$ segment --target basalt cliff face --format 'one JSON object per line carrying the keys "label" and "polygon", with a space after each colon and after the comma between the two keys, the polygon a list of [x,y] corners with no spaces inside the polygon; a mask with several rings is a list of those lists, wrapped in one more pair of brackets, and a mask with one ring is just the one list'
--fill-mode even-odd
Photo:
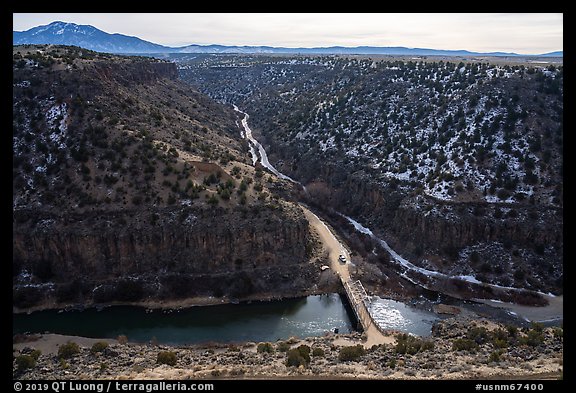
{"label": "basalt cliff face", "polygon": [[134,84],[151,84],[156,82],[161,79],[165,79],[174,80],[178,79],[178,73],[177,69],[173,63],[157,62],[151,62],[147,59],[143,59],[126,66],[121,64],[102,61],[94,63],[96,73],[99,77],[128,86]]}
{"label": "basalt cliff face", "polygon": [[318,279],[319,268],[310,262],[316,247],[301,209],[275,194],[283,192],[283,184],[251,166],[247,148],[240,135],[240,118],[236,112],[219,104],[177,80],[175,64],[151,59],[100,54],[79,48],[47,45],[14,47],[13,159],[13,280],[14,308],[21,310],[77,304],[105,304],[113,302],[149,302],[212,296],[233,299],[263,296],[293,296],[311,290]]}
{"label": "basalt cliff face", "polygon": [[279,209],[244,209],[236,211],[227,211],[223,209],[171,208],[88,214],[73,217],[55,216],[34,211],[19,211],[14,226],[13,249],[13,267],[19,273],[15,278],[15,307],[24,308],[51,303],[105,303],[115,301],[156,301],[194,297],[215,297],[242,298],[255,295],[272,293],[276,296],[291,296],[310,289],[310,284],[318,278],[318,268],[308,262],[313,245],[309,236],[308,223],[297,208],[287,205]]}

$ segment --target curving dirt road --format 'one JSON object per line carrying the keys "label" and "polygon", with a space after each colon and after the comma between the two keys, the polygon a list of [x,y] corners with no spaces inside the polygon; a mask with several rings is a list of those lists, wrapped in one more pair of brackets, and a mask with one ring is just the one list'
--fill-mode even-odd
{"label": "curving dirt road", "polygon": [[[306,217],[313,229],[317,232],[327,251],[328,251],[331,268],[340,278],[343,283],[352,283],[349,271],[349,263],[343,264],[338,261],[339,255],[344,255],[347,261],[350,261],[350,256],[347,250],[338,240],[332,232],[322,220],[308,209],[304,205],[300,204]],[[388,335],[383,334],[375,325],[365,307],[362,304],[359,309],[361,319],[368,322],[364,332],[367,338],[363,345],[366,349],[374,345],[395,343],[395,339],[392,334]]]}

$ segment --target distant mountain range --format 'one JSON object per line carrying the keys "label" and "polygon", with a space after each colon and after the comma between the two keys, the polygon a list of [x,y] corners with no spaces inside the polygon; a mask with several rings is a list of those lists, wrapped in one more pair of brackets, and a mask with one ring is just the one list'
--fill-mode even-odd
{"label": "distant mountain range", "polygon": [[443,50],[420,48],[360,46],[356,47],[345,47],[339,46],[307,48],[295,48],[259,46],[198,45],[194,44],[182,47],[170,47],[157,44],[136,37],[119,34],[109,34],[90,25],[80,25],[57,21],[49,24],[32,28],[23,32],[13,31],[13,44],[50,44],[73,45],[100,52],[131,54],[162,53],[223,53],[227,54],[238,53],[247,54],[251,53],[280,54],[372,54],[395,55],[440,56],[528,56],[551,57],[563,57],[563,51],[559,51],[542,54],[526,55],[503,52],[473,52],[465,50]]}

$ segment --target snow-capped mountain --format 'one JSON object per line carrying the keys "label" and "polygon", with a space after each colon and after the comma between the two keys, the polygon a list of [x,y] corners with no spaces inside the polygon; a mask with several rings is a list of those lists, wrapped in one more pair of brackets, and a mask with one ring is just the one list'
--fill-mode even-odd
{"label": "snow-capped mountain", "polygon": [[58,21],[43,26],[39,26],[22,32],[13,31],[13,45],[26,44],[50,44],[73,45],[100,52],[121,53],[152,53],[165,52],[170,50],[170,48],[149,42],[136,37],[128,36],[121,34],[110,34],[89,25],[80,25]]}
{"label": "snow-capped mountain", "polygon": [[541,55],[520,55],[515,53],[501,52],[472,52],[465,50],[444,50],[421,48],[364,46],[352,47],[333,46],[329,47],[296,48],[261,46],[251,46],[201,45],[193,44],[181,47],[168,47],[143,40],[139,38],[116,33],[110,34],[89,25],[80,25],[58,21],[43,26],[39,26],[22,32],[13,31],[13,44],[50,44],[73,45],[100,52],[117,53],[211,53],[234,54],[276,54],[366,54],[428,56],[504,56],[508,57],[521,56],[532,56],[563,57],[562,51],[548,53]]}

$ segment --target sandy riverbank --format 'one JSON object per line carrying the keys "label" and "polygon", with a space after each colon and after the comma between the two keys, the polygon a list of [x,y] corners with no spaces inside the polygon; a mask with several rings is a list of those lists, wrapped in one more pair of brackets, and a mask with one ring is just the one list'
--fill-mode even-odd
{"label": "sandy riverbank", "polygon": [[40,350],[44,355],[57,355],[60,346],[69,342],[75,342],[80,346],[86,348],[91,348],[94,343],[103,341],[108,343],[110,345],[119,343],[114,339],[98,339],[74,336],[55,334],[50,333],[38,335],[38,340],[29,342],[15,343],[13,345],[13,350],[20,352],[25,348],[32,348]]}
{"label": "sandy riverbank", "polygon": [[546,322],[563,320],[563,295],[558,296],[542,295],[548,302],[547,306],[538,307],[521,305],[512,303],[507,303],[484,299],[473,299],[475,301],[486,304],[492,307],[508,310],[510,312],[528,321],[533,321]]}

